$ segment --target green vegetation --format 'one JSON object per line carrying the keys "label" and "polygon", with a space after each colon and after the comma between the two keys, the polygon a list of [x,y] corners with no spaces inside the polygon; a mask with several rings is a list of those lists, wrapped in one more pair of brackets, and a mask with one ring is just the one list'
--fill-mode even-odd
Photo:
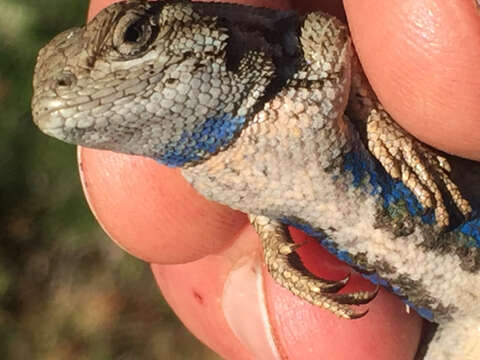
{"label": "green vegetation", "polygon": [[[217,359],[212,353],[191,336],[177,320],[163,300],[154,282],[148,266],[124,253],[108,240],[93,218],[83,197],[76,168],[75,147],[66,145],[42,135],[31,122],[29,103],[31,95],[31,81],[35,56],[38,49],[57,33],[69,27],[83,24],[88,1],[26,0],[0,0],[0,236],[0,359]],[[141,287],[142,297],[136,296]]]}

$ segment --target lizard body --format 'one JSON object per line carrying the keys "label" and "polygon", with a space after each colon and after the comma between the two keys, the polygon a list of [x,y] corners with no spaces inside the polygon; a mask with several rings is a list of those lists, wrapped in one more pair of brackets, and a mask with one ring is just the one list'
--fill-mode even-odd
{"label": "lizard body", "polygon": [[347,319],[362,316],[348,306],[370,302],[377,292],[336,293],[348,280],[332,281],[315,278],[300,266],[292,266],[296,256],[285,224],[293,224],[318,239],[328,250],[351,265],[363,270],[371,281],[386,287],[401,297],[424,317],[440,325],[425,355],[426,359],[468,359],[480,342],[480,252],[480,166],[476,163],[440,154],[415,140],[395,124],[379,103],[365,78],[350,41],[347,28],[334,18],[319,12],[303,16],[293,13],[228,4],[192,3],[185,1],[148,2],[135,0],[111,5],[83,28],[69,30],[59,35],[39,53],[34,80],[33,116],[35,122],[45,133],[75,144],[151,157],[166,165],[180,167],[185,177],[195,189],[206,197],[247,213],[262,240],[267,267],[274,278],[296,295]]}

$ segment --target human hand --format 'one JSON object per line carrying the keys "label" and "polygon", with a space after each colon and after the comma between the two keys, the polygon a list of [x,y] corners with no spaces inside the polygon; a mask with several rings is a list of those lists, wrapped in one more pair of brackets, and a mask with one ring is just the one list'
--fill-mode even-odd
{"label": "human hand", "polygon": [[[152,263],[152,269],[166,299],[189,329],[204,342],[227,359],[274,358],[275,351],[291,359],[329,358],[384,359],[411,359],[419,340],[421,320],[413,314],[406,314],[402,303],[394,296],[384,291],[368,306],[370,313],[360,320],[350,321],[339,319],[325,311],[305,303],[274,283],[260,264],[258,237],[243,215],[220,205],[209,202],[193,191],[176,170],[168,169],[148,159],[80,148],[79,157],[85,192],[92,208],[103,227],[119,245],[134,255]],[[441,38],[434,41],[413,25],[428,19],[429,11],[417,11],[414,16],[407,10],[434,7],[438,12],[445,11],[439,18],[453,29],[452,19],[474,17],[465,9],[468,5],[459,2],[454,13],[451,5],[436,4],[432,1],[405,0],[400,5],[392,1],[361,1],[344,1],[354,41],[370,80],[381,100],[403,126],[415,133],[425,131],[426,140],[450,150],[480,158],[480,136],[474,125],[475,101],[467,102],[480,90],[480,85],[474,86],[474,54],[474,42],[467,50],[463,43],[457,53],[467,52],[472,58],[463,62],[464,72],[456,67],[456,97],[449,94],[439,95],[438,89],[452,90],[447,84],[443,87],[438,85],[446,71],[440,71],[435,67],[419,67],[422,71],[394,72],[395,67],[415,69],[428,60],[440,68],[445,55],[438,46],[428,47],[442,42]],[[351,270],[324,252],[313,242],[300,249],[309,268],[326,278],[339,279]],[[346,291],[371,288],[370,283],[354,275]],[[252,1],[248,4],[287,8],[289,1]],[[296,8],[325,9],[311,1],[292,1]],[[91,14],[113,2],[109,0],[92,0]],[[442,24],[426,22],[422,30],[431,35]],[[477,33],[467,21],[458,31],[469,31],[470,40]],[[463,115],[453,115],[459,105],[469,103],[470,107],[463,106]],[[340,1],[329,1],[330,8],[341,8]],[[389,28],[393,37],[381,38]],[[435,88],[430,85],[429,79],[436,79]],[[470,141],[464,137],[465,133],[473,134]],[[442,126],[433,126],[443,118]],[[446,139],[445,131],[452,135]],[[435,28],[429,31],[429,23]],[[446,102],[433,101],[440,98]]]}

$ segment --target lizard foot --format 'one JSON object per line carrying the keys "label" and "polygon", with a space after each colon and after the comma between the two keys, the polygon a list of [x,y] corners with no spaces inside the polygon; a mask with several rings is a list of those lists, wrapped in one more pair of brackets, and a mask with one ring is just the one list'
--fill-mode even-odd
{"label": "lizard foot", "polygon": [[472,210],[470,204],[461,194],[457,186],[449,177],[450,167],[448,161],[434,150],[418,141],[397,125],[389,115],[380,107],[371,111],[367,121],[368,148],[392,178],[401,180],[415,195],[424,209],[433,209],[437,224],[441,227],[447,227],[449,223],[449,214],[440,189],[444,190],[464,217],[468,217]]}
{"label": "lizard foot", "polygon": [[373,291],[365,291],[343,294],[336,294],[336,292],[345,286],[350,278],[350,274],[338,281],[327,280],[317,277],[304,268],[298,256],[294,251],[300,245],[292,243],[286,225],[264,216],[249,215],[249,220],[255,228],[261,239],[263,247],[263,252],[266,265],[269,272],[276,282],[307,302],[325,309],[342,318],[355,319],[364,316],[368,311],[357,313],[347,305],[357,305],[369,303],[378,294],[379,286]]}

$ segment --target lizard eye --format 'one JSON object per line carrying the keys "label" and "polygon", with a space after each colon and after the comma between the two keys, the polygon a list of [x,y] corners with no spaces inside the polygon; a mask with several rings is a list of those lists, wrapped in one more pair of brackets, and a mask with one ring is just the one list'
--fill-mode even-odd
{"label": "lizard eye", "polygon": [[152,23],[148,16],[143,16],[133,13],[128,13],[120,19],[115,29],[113,37],[113,43],[117,51],[125,58],[131,58],[143,53],[146,51],[155,38],[157,28]]}

